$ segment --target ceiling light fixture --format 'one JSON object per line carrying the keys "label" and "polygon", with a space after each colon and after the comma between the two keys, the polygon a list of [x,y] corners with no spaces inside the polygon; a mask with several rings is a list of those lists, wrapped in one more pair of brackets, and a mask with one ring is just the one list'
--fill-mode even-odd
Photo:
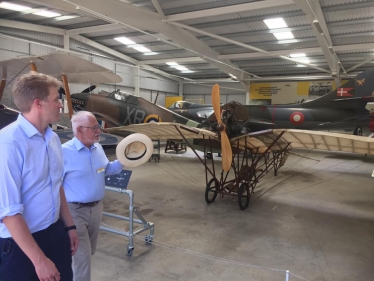
{"label": "ceiling light fixture", "polygon": [[151,50],[141,45],[135,45],[130,47],[138,51],[143,53],[147,53],[151,52]]}
{"label": "ceiling light fixture", "polygon": [[17,11],[21,11],[30,10],[31,8],[31,7],[15,4],[7,2],[1,2],[0,4],[0,8],[5,9]]}
{"label": "ceiling light fixture", "polygon": [[128,45],[133,45],[137,44],[133,41],[125,37],[117,37],[113,39],[123,44]]}
{"label": "ceiling light fixture", "polygon": [[290,54],[291,59],[292,58],[305,57],[306,57],[306,54],[304,53],[293,53],[295,54]]}
{"label": "ceiling light fixture", "polygon": [[32,14],[45,17],[49,18],[62,16],[61,15],[61,14],[55,12],[47,11],[40,11]]}
{"label": "ceiling light fixture", "polygon": [[290,39],[294,39],[294,34],[293,36],[292,32],[280,32],[278,33],[273,33],[274,36],[279,40]]}
{"label": "ceiling light fixture", "polygon": [[274,19],[269,19],[263,20],[265,24],[266,24],[269,29],[274,29],[288,27],[286,23],[283,18],[272,18]]}
{"label": "ceiling light fixture", "polygon": [[178,63],[174,62],[166,62],[167,65],[171,66],[180,65]]}

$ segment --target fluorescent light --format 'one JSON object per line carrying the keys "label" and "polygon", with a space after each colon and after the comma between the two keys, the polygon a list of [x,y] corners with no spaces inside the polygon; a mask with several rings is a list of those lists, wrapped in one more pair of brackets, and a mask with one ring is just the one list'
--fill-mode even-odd
{"label": "fluorescent light", "polygon": [[295,54],[290,54],[291,59],[292,58],[305,57],[306,57],[306,54],[304,53],[293,53]]}
{"label": "fluorescent light", "polygon": [[62,15],[61,14],[49,11],[40,11],[32,14],[36,15],[50,18],[54,17],[58,17]]}
{"label": "fluorescent light", "polygon": [[71,19],[73,19],[79,17],[78,15],[64,15],[66,16],[62,16],[55,18],[55,20],[60,21]]}
{"label": "fluorescent light", "polygon": [[181,71],[181,73],[193,73],[196,71],[186,70],[185,71]]}
{"label": "fluorescent light", "polygon": [[156,55],[159,53],[155,52],[146,52],[142,54],[148,56],[152,55]]}
{"label": "fluorescent light", "polygon": [[17,11],[21,11],[30,10],[31,8],[32,7],[22,6],[24,5],[19,5],[7,2],[1,2],[0,4],[0,8],[11,10]]}
{"label": "fluorescent light", "polygon": [[140,52],[147,53],[147,52],[151,52],[151,50],[141,45],[135,45],[133,46],[129,46],[132,48]]}
{"label": "fluorescent light", "polygon": [[289,39],[293,39],[294,37],[292,33],[293,32],[281,32],[279,33],[273,33],[274,36],[279,40]]}
{"label": "fluorescent light", "polygon": [[306,65],[298,64],[297,63],[296,67],[308,67]]}
{"label": "fluorescent light", "polygon": [[188,71],[189,69],[183,66],[179,65],[180,66],[175,66],[175,68],[181,71]]}
{"label": "fluorescent light", "polygon": [[310,62],[310,60],[308,59],[297,59],[296,61],[309,64]]}
{"label": "fluorescent light", "polygon": [[125,37],[117,37],[113,39],[123,44],[128,45],[132,45],[136,44],[135,42]]}
{"label": "fluorescent light", "polygon": [[166,62],[166,64],[171,66],[180,65],[178,63],[174,62]]}
{"label": "fluorescent light", "polygon": [[275,18],[273,19],[269,19],[263,20],[265,24],[266,24],[269,29],[274,29],[288,27],[283,18]]}

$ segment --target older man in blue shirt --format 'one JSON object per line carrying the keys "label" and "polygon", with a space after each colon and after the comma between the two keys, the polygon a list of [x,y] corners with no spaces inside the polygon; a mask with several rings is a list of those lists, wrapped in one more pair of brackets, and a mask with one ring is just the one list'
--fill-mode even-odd
{"label": "older man in blue shirt", "polygon": [[89,281],[91,272],[91,256],[95,253],[99,230],[102,216],[103,206],[102,200],[105,193],[105,175],[110,175],[120,173],[123,167],[118,160],[110,162],[106,156],[102,147],[98,142],[100,137],[100,128],[96,119],[92,113],[85,111],[80,111],[73,116],[71,121],[74,135],[73,139],[65,143],[62,147],[64,159],[64,171],[63,184],[69,208],[76,226],[80,243],[77,251],[73,258],[73,263],[74,281]]}
{"label": "older man in blue shirt", "polygon": [[0,281],[7,281],[72,280],[71,256],[76,251],[78,244],[78,238],[67,205],[62,185],[63,164],[61,144],[57,135],[49,128],[48,124],[59,120],[59,111],[62,106],[59,100],[58,88],[62,85],[57,79],[47,75],[32,72],[18,78],[14,84],[13,89],[14,101],[21,112],[17,120],[0,131],[0,277]]}

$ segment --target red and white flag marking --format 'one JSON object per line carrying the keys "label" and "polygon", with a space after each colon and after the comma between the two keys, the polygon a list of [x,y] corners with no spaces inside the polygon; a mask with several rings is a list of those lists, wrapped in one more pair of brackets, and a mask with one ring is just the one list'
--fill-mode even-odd
{"label": "red and white flag marking", "polygon": [[348,92],[354,88],[338,88],[337,91],[337,96],[344,97],[342,96],[349,97],[353,97],[353,95]]}

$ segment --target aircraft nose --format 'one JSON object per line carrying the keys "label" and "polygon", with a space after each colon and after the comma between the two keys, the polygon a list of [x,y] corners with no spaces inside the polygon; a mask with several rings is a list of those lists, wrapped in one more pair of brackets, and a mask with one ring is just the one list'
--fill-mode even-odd
{"label": "aircraft nose", "polygon": [[78,111],[80,110],[84,110],[87,102],[88,98],[87,94],[77,93],[79,94],[72,94],[71,97],[72,105],[74,109],[74,110]]}

